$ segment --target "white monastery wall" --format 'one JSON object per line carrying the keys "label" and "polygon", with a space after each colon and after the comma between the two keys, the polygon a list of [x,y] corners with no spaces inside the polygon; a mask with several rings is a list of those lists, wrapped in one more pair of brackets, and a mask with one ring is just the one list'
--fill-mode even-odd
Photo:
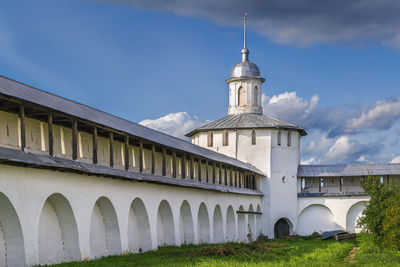
{"label": "white monastery wall", "polygon": [[315,232],[321,233],[325,231],[342,229],[351,232],[359,232],[362,230],[356,227],[358,218],[361,216],[361,212],[365,209],[366,205],[369,200],[369,196],[347,196],[325,197],[321,196],[317,197],[299,197],[297,204],[297,229],[295,226],[293,231],[300,235],[309,235]]}
{"label": "white monastery wall", "polygon": [[[260,210],[260,196],[254,196],[144,183],[30,168],[0,165],[0,218],[3,235],[0,239],[0,252],[2,247],[7,249],[7,261],[10,266],[32,265],[95,258],[100,256],[150,250],[162,245],[176,245],[205,242],[248,241],[248,228],[252,231],[252,240],[261,230],[261,216],[237,214],[237,210]],[[0,259],[5,260],[4,253]]]}

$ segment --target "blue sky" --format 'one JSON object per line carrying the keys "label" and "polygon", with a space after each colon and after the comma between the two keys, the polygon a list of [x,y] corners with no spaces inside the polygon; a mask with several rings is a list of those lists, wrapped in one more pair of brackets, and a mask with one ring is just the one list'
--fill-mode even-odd
{"label": "blue sky", "polygon": [[[215,120],[227,114],[228,91],[225,82],[233,65],[239,60],[242,44],[241,7],[221,13],[219,6],[202,6],[194,2],[161,4],[154,0],[148,5],[141,1],[78,1],[74,0],[56,1],[14,1],[4,0],[0,12],[0,74],[134,121],[139,122],[147,119],[146,125],[178,135],[209,120]],[[400,114],[400,37],[396,31],[379,30],[365,34],[364,23],[359,23],[350,30],[325,15],[327,27],[301,27],[304,20],[286,19],[285,9],[276,21],[273,14],[262,17],[263,13],[249,12],[248,46],[250,50],[250,60],[256,63],[267,80],[262,90],[265,95],[264,107],[266,113],[304,126],[310,134],[303,141],[302,159],[307,163],[360,162],[389,162],[399,156]],[[398,29],[398,20],[375,24],[383,29]],[[294,35],[290,29],[297,27]]]}

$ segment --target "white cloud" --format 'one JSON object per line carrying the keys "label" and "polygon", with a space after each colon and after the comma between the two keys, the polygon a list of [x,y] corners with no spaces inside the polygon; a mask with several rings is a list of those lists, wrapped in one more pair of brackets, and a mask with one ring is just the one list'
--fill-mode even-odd
{"label": "white cloud", "polygon": [[346,134],[346,135],[359,133],[363,131],[372,129],[385,130],[390,129],[394,123],[400,119],[400,97],[377,101],[375,105],[372,107],[364,109],[359,117],[347,119],[344,124],[341,125],[332,130],[329,134],[329,136],[334,136]]}
{"label": "white cloud", "polygon": [[171,113],[162,117],[153,120],[149,119],[144,120],[138,123],[145,126],[174,136],[183,139],[189,139],[185,135],[194,129],[198,127],[207,123],[208,121],[201,120],[195,116],[191,116],[188,112],[179,112],[175,113]]}
{"label": "white cloud", "polygon": [[292,92],[286,92],[282,94],[276,95],[269,97],[263,94],[263,103],[264,113],[284,121],[300,123],[304,122],[308,119],[315,109],[319,101],[319,95],[313,95],[310,100],[306,100],[298,96],[296,92]]}
{"label": "white cloud", "polygon": [[390,162],[391,163],[400,163],[400,156],[396,156],[398,157],[394,157]]}
{"label": "white cloud", "polygon": [[340,163],[347,162],[345,163],[362,162],[368,162],[370,157],[375,156],[382,149],[383,145],[379,142],[361,143],[355,139],[351,139],[347,136],[340,136],[336,141],[330,148],[328,152],[324,156],[322,159],[323,162],[330,163]]}

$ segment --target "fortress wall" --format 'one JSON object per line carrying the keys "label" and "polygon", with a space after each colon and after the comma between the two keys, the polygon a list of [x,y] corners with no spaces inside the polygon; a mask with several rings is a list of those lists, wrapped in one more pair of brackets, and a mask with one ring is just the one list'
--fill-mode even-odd
{"label": "fortress wall", "polygon": [[[16,262],[13,266],[53,263],[65,261],[91,259],[100,256],[157,249],[159,245],[180,245],[186,243],[238,241],[246,241],[249,228],[246,223],[251,222],[251,231],[256,231],[255,227],[261,224],[261,216],[251,216],[249,220],[247,214],[236,214],[238,210],[260,209],[260,196],[253,196],[189,188],[144,183],[54,171],[4,165],[0,165],[0,221],[3,234],[0,238],[0,248],[6,248],[7,254],[0,254],[0,261]],[[253,239],[256,234],[252,232]]]}

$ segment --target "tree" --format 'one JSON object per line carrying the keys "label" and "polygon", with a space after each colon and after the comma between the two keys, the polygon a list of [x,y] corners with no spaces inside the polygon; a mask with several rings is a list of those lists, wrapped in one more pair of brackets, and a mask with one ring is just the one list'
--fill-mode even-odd
{"label": "tree", "polygon": [[400,188],[397,184],[391,183],[383,183],[382,177],[370,176],[365,178],[361,186],[370,197],[370,200],[362,214],[363,214],[358,223],[358,226],[369,230],[373,235],[376,243],[381,246],[389,246],[396,249],[400,249],[400,208],[397,203],[400,203]]}

